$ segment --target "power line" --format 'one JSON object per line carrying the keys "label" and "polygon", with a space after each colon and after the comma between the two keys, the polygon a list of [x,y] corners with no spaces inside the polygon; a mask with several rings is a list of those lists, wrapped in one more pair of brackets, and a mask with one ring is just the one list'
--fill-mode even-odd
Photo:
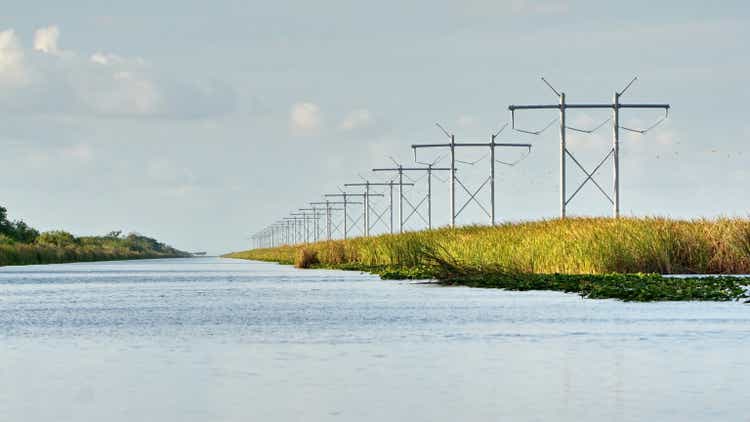
{"label": "power line", "polygon": [[[413,186],[413,183],[405,183],[401,181],[397,182],[392,181],[381,183],[365,181],[364,183],[352,183],[344,184],[345,187],[364,186],[365,190],[366,206],[368,210],[367,214],[366,223],[367,230],[366,237],[373,226],[370,225],[369,214],[371,207],[369,201],[370,194],[369,193],[369,188],[375,186],[389,186],[389,197],[390,223],[389,227],[390,233],[394,233],[393,224],[393,216],[394,212],[393,205],[393,187],[398,185],[400,189],[404,186]],[[382,215],[380,215],[378,220],[382,219]]]}
{"label": "power line", "polygon": [[[437,122],[436,125],[450,140],[450,143],[428,144],[413,144],[412,147],[416,158],[417,149],[434,148],[449,148],[450,152],[449,182],[451,227],[455,227],[456,219],[461,212],[473,201],[489,218],[491,226],[496,223],[495,200],[495,151],[497,147],[518,148],[525,148],[531,151],[532,145],[524,143],[497,143],[496,139],[506,126],[504,126],[497,132],[491,135],[489,143],[483,143],[469,142],[457,143],[455,134],[449,132]],[[472,192],[456,176],[456,154],[456,149],[461,147],[476,148],[481,148],[485,147],[489,148],[490,160],[490,173],[488,178],[483,181],[479,188]],[[486,186],[489,181],[490,199],[490,211],[488,211],[476,197],[482,189]],[[467,202],[456,212],[456,183],[470,196]]]}
{"label": "power line", "polygon": [[[616,218],[620,216],[620,168],[619,164],[620,150],[619,139],[621,129],[641,134],[645,134],[668,118],[669,104],[624,104],[620,102],[620,98],[632,85],[638,78],[634,77],[621,92],[615,91],[612,104],[600,104],[594,103],[572,104],[566,102],[566,93],[557,91],[545,78],[541,79],[559,98],[559,104],[531,105],[511,105],[507,108],[511,111],[512,126],[515,130],[525,133],[539,135],[552,124],[539,131],[532,131],[515,128],[515,110],[536,110],[555,109],[559,110],[560,154],[560,218],[565,218],[568,204],[589,181],[594,184],[613,206],[613,214]],[[594,129],[587,131],[570,127],[566,122],[566,113],[568,109],[612,109],[612,120],[613,138],[613,147],[592,171],[588,171],[567,148],[566,137],[567,129],[585,133],[592,133],[608,122],[606,121]],[[620,126],[620,109],[663,109],[666,115],[648,128],[640,130]],[[613,185],[614,199],[601,187],[594,177],[603,164],[607,162],[611,155],[613,162]],[[567,179],[566,166],[567,158],[574,162],[586,176],[584,180],[569,198],[567,194]]]}

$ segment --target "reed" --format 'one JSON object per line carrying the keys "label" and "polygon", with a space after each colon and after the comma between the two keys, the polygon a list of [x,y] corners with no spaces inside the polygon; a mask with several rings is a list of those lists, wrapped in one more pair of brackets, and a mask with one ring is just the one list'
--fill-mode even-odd
{"label": "reed", "polygon": [[230,257],[277,262],[288,264],[293,263],[300,249],[317,260],[322,267],[370,269],[388,278],[396,278],[400,275],[430,276],[444,280],[472,280],[470,284],[478,285],[477,278],[501,275],[543,275],[558,274],[581,275],[632,274],[750,274],[750,220],[738,218],[679,220],[665,218],[649,217],[645,218],[574,218],[503,224],[498,226],[475,226],[429,230],[393,235],[384,235],[251,250],[226,255]]}
{"label": "reed", "polygon": [[736,218],[681,220],[662,218],[569,218],[499,225],[494,227],[474,226],[452,229],[446,228],[393,235],[384,235],[253,250],[226,255],[231,257],[289,263],[293,263],[298,249],[314,251],[322,265],[358,264],[366,266],[385,266],[403,268],[449,264],[461,269],[476,271],[495,270],[539,274],[597,274],[620,273],[701,274],[727,274],[750,273],[750,220]]}

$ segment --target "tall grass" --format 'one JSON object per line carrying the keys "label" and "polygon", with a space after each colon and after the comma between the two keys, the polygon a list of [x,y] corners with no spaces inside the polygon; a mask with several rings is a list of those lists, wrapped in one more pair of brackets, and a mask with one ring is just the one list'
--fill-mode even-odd
{"label": "tall grass", "polygon": [[174,253],[163,253],[151,251],[137,251],[126,248],[115,248],[109,249],[87,246],[56,246],[18,243],[13,245],[0,245],[0,266],[9,265],[22,265],[53,264],[71,262],[112,261],[131,259],[167,258],[185,257],[190,255]]}
{"label": "tall grass", "polygon": [[151,247],[143,247],[139,244],[128,243],[125,239],[114,240],[103,237],[79,238],[74,244],[60,245],[32,243],[0,243],[0,266],[13,265],[27,265],[74,262],[157,258],[186,257],[191,254],[168,247],[155,248]]}
{"label": "tall grass", "polygon": [[605,274],[614,273],[721,274],[750,273],[750,220],[735,218],[680,220],[661,218],[570,218],[498,225],[494,227],[475,226],[452,229],[446,228],[393,235],[385,235],[252,250],[226,255],[231,257],[279,262],[289,264],[294,263],[297,256],[305,256],[307,261],[327,266],[356,265],[366,267],[414,268],[431,267],[452,268],[461,272],[505,272],[535,274]]}

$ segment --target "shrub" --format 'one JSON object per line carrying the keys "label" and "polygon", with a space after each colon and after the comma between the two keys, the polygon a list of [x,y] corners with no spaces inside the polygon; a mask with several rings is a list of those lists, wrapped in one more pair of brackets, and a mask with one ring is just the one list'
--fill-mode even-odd
{"label": "shrub", "polygon": [[50,231],[42,233],[37,239],[37,243],[41,245],[48,245],[60,247],[63,247],[76,244],[76,238],[71,234],[67,232],[63,231]]}
{"label": "shrub", "polygon": [[305,247],[298,249],[294,264],[295,268],[308,268],[319,263],[317,251],[312,250]]}

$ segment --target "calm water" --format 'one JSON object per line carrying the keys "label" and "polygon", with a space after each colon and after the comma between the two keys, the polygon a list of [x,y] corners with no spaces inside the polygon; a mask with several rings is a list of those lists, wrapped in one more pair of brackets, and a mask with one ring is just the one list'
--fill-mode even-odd
{"label": "calm water", "polygon": [[191,259],[0,268],[0,421],[401,421],[592,420],[623,421],[750,420],[750,305],[735,303],[674,303],[630,304],[607,300],[582,300],[578,296],[547,292],[525,293],[380,281],[372,276],[348,272],[300,270],[270,264],[211,258]]}

